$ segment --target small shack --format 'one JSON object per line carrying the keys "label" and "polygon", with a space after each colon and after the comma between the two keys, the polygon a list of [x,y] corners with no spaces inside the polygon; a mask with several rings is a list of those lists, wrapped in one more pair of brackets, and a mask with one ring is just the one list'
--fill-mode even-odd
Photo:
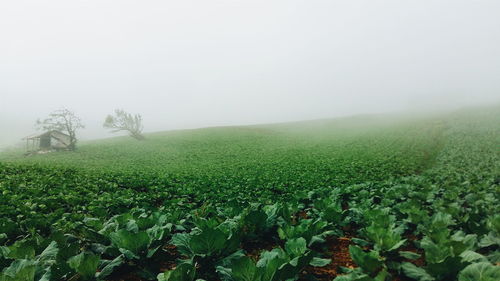
{"label": "small shack", "polygon": [[26,151],[29,152],[45,151],[58,150],[65,150],[69,148],[70,144],[70,136],[66,134],[56,130],[52,130],[46,132],[39,135],[35,135],[24,138],[26,141]]}

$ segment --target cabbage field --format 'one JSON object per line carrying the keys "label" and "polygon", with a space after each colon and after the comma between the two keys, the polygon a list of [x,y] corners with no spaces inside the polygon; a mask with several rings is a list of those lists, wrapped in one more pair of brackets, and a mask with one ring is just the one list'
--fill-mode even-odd
{"label": "cabbage field", "polygon": [[386,115],[361,116],[350,118],[254,126],[222,127],[146,134],[146,140],[140,142],[123,137],[81,143],[78,150],[25,157],[17,150],[0,153],[0,281],[97,280],[156,280],[161,281],[220,280],[224,281],[349,280],[420,280],[499,281],[500,274],[500,107],[463,110],[453,113],[421,117]]}

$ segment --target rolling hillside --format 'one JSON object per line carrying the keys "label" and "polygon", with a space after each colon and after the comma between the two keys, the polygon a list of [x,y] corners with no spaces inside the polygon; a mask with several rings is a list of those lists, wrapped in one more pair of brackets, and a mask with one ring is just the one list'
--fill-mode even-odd
{"label": "rolling hillside", "polygon": [[[20,270],[51,278],[26,280],[191,280],[198,278],[210,280],[333,280],[453,280],[473,275],[482,268],[495,276],[498,272],[499,211],[500,173],[500,111],[497,106],[426,117],[380,115],[252,126],[210,128],[148,134],[144,142],[122,137],[82,143],[76,152],[63,152],[25,157],[18,151],[0,154],[0,242],[4,249],[0,264],[6,268],[0,280],[18,280]],[[239,275],[250,271],[257,275],[245,279]],[[56,249],[65,255],[45,256]],[[272,272],[274,278],[264,279],[264,272]]]}

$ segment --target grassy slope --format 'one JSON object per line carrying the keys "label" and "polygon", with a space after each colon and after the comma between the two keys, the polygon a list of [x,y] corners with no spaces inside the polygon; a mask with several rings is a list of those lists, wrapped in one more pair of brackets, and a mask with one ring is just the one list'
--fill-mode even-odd
{"label": "grassy slope", "polygon": [[[223,207],[228,201],[243,202],[272,202],[286,200],[300,193],[324,187],[335,187],[370,182],[376,182],[421,172],[431,163],[441,144],[445,124],[435,119],[407,119],[396,122],[392,116],[366,116],[351,118],[256,126],[212,128],[149,134],[146,141],[140,142],[124,137],[82,143],[77,152],[66,152],[24,157],[20,153],[0,155],[7,167],[0,166],[0,190],[5,189],[12,198],[28,201],[38,197],[45,205],[52,204],[54,209],[64,205],[64,212],[75,213],[85,212],[92,216],[109,216],[126,211],[132,207],[156,208],[160,205],[169,206],[182,199],[182,208],[194,208],[209,201]],[[14,217],[24,210],[11,209],[2,211]],[[52,211],[53,220],[58,220],[60,215]],[[42,216],[48,210],[37,210]],[[26,213],[33,211],[26,207]]]}
{"label": "grassy slope", "polygon": [[[423,172],[437,162],[443,169],[464,162],[460,159],[449,160],[440,155],[454,148],[457,134],[481,140],[476,149],[493,151],[492,174],[497,170],[495,144],[498,140],[496,125],[500,114],[498,108],[464,111],[449,115],[424,118],[383,115],[255,126],[210,128],[149,134],[146,141],[139,142],[127,137],[122,137],[83,143],[77,152],[54,153],[29,157],[23,157],[18,154],[2,154],[0,159],[7,163],[32,164],[48,167],[59,167],[73,171],[63,177],[52,178],[53,185],[59,182],[65,186],[94,189],[94,185],[81,181],[77,177],[94,178],[99,188],[113,190],[112,185],[135,193],[129,195],[133,201],[136,195],[147,205],[143,191],[155,192],[156,200],[181,194],[193,194],[193,201],[221,200],[220,195],[234,193],[235,198],[252,200],[256,197],[278,199],[280,195],[324,187],[344,186],[361,183],[382,181]],[[25,182],[37,189],[36,182]]]}
{"label": "grassy slope", "polygon": [[297,164],[325,164],[324,168],[361,153],[367,157],[373,156],[383,150],[392,153],[406,152],[420,145],[425,146],[433,144],[425,143],[426,138],[438,138],[442,127],[433,120],[407,120],[403,122],[391,121],[392,116],[361,116],[350,118],[266,125],[234,127],[219,127],[191,130],[163,132],[148,134],[145,141],[139,142],[127,137],[119,137],[82,143],[77,152],[65,152],[25,157],[20,150],[0,154],[0,160],[8,162],[52,164],[85,168],[96,168],[118,171],[144,169],[169,173],[176,172],[210,171],[231,169],[236,166],[244,168],[255,168],[255,166],[273,166],[280,163],[293,161]]}
{"label": "grassy slope", "polygon": [[242,127],[228,127],[150,134],[147,141],[137,142],[128,138],[117,138],[86,143],[75,153],[56,153],[31,157],[3,154],[0,169],[0,225],[11,239],[35,231],[43,236],[49,235],[53,229],[86,237],[81,231],[81,223],[87,216],[104,220],[113,215],[127,212],[134,207],[194,217],[217,214],[232,217],[251,202],[274,203],[278,201],[295,202],[308,197],[338,195],[347,202],[357,223],[364,221],[356,217],[360,210],[369,210],[378,205],[388,207],[392,213],[419,225],[426,218],[441,212],[452,215],[465,233],[481,235],[486,233],[485,224],[499,209],[495,194],[499,192],[500,174],[500,112],[498,108],[462,111],[452,114],[423,119],[388,116],[367,116],[354,118]]}

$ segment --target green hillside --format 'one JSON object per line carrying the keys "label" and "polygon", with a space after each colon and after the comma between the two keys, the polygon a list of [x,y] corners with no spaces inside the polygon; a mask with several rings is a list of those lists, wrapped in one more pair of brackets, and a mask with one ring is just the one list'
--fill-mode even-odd
{"label": "green hillside", "polygon": [[[336,277],[346,280],[391,280],[396,277],[411,280],[452,280],[472,273],[481,266],[498,275],[500,228],[500,199],[500,107],[461,110],[453,113],[420,117],[401,115],[367,115],[347,118],[264,125],[197,129],[147,134],[144,141],[121,137],[80,143],[77,152],[60,152],[24,157],[20,151],[0,153],[0,244],[4,252],[0,256],[0,265],[11,271],[0,276],[0,280],[20,280],[14,271],[23,262],[22,270],[33,271],[37,280],[48,273],[51,280],[153,280],[162,272],[157,280],[262,280],[331,280]],[[40,261],[48,246],[66,254],[52,256],[53,264]],[[271,255],[281,259],[272,261],[287,269],[270,268]],[[254,277],[241,278],[239,271],[253,271]],[[270,279],[259,273],[267,270],[276,275]],[[342,247],[331,250],[340,241],[349,241]],[[68,262],[72,256],[78,256],[78,261]],[[339,266],[351,268],[342,272]],[[337,250],[347,255],[339,256]]]}
{"label": "green hillside", "polygon": [[[389,120],[394,116],[363,116],[350,118],[255,126],[229,127],[219,127],[191,130],[174,131],[146,134],[146,141],[137,141],[128,137],[118,137],[81,143],[76,152],[63,152],[25,157],[20,150],[0,154],[0,159],[8,162],[52,164],[82,168],[94,168],[118,171],[146,170],[169,174],[175,173],[188,174],[201,171],[205,172],[224,171],[235,168],[252,170],[259,167],[267,169],[269,165],[273,167],[282,166],[287,169],[292,168],[306,169],[321,165],[323,169],[335,169],[338,163],[363,154],[363,158],[375,158],[389,154],[391,158],[399,158],[397,153],[405,153],[405,158],[411,158],[424,151],[432,153],[435,138],[439,139],[444,127],[440,121],[433,119],[411,120],[395,122]],[[408,171],[422,164],[416,161]]]}

